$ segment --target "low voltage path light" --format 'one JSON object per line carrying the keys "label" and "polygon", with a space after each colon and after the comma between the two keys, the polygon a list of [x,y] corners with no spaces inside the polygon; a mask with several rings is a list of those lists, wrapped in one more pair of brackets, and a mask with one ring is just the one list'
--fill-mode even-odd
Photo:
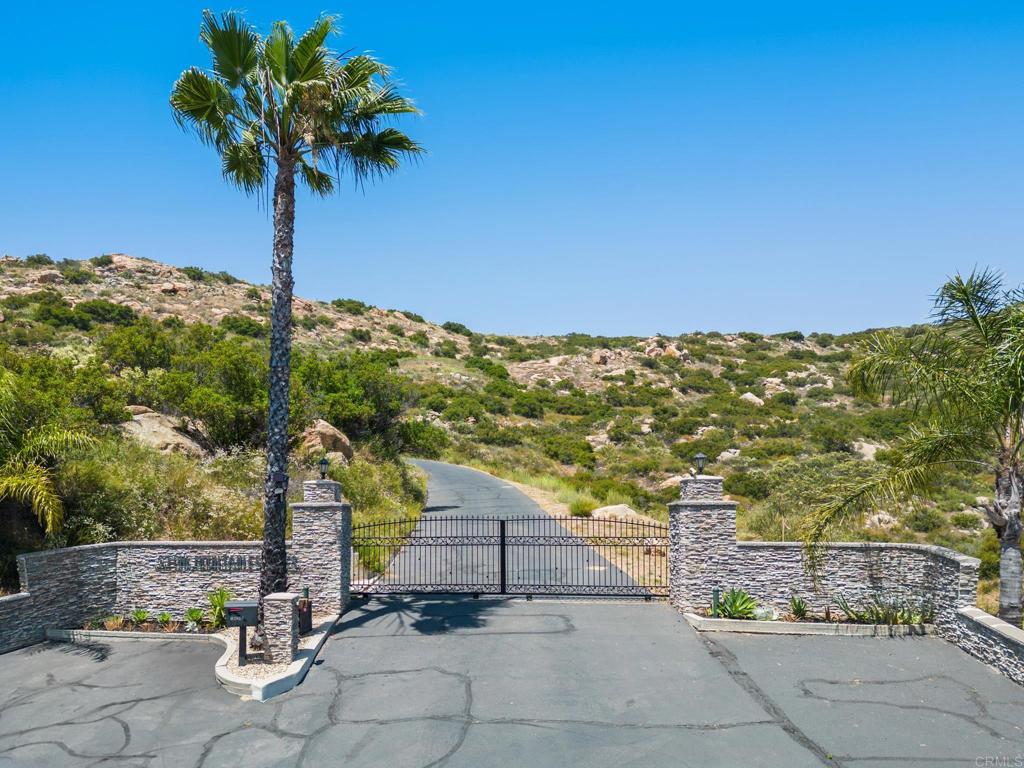
{"label": "low voltage path light", "polygon": [[694,456],[694,460],[698,474],[703,474],[704,469],[706,465],[707,460],[707,456],[701,452]]}
{"label": "low voltage path light", "polygon": [[320,479],[325,481],[327,474],[329,467],[329,461],[326,456],[322,457],[319,462]]}

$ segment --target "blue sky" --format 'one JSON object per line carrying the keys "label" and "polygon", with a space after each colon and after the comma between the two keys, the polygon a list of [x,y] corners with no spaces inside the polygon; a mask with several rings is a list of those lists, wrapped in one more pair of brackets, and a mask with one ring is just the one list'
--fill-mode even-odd
{"label": "blue sky", "polygon": [[[671,334],[698,329],[840,331],[919,321],[927,316],[930,295],[947,275],[983,264],[1003,270],[1011,281],[1024,281],[1024,4],[1017,2],[598,3],[340,2],[238,4],[261,29],[282,16],[300,29],[323,10],[342,14],[345,34],[334,46],[371,51],[393,66],[425,114],[405,125],[429,150],[429,156],[381,184],[326,200],[299,199],[296,246],[297,293],[314,298],[355,297],[382,306],[415,310],[436,321],[457,320],[481,331],[517,333]],[[214,154],[174,126],[167,104],[168,89],[184,67],[208,64],[196,35],[203,4],[56,3],[8,7],[4,76],[0,81],[0,252],[81,258],[113,250],[232,273],[256,282],[269,281],[270,219],[258,203],[222,183]]]}

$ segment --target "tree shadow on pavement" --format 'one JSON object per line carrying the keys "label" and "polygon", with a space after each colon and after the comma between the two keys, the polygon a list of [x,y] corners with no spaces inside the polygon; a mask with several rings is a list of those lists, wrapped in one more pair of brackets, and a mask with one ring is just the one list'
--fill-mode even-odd
{"label": "tree shadow on pavement", "polygon": [[394,617],[418,634],[433,635],[469,629],[479,629],[487,625],[489,615],[511,598],[483,598],[475,599],[469,595],[445,595],[441,596],[379,596],[372,598],[354,598],[346,614],[335,628],[334,633],[344,632],[387,617]]}
{"label": "tree shadow on pavement", "polygon": [[110,657],[111,649],[109,645],[96,642],[85,642],[81,641],[75,642],[46,641],[29,647],[26,652],[31,656],[53,650],[63,653],[87,658],[98,663],[106,661]]}

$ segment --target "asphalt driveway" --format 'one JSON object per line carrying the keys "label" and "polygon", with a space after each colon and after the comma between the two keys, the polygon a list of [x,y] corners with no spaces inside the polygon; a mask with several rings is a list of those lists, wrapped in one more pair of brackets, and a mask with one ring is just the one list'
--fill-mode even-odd
{"label": "asphalt driveway", "polygon": [[[251,766],[387,766],[393,768],[524,766],[531,768],[578,766],[847,766],[940,765],[987,766],[1024,764],[1024,690],[948,644],[933,638],[899,639],[698,635],[664,603],[439,596],[421,599],[385,597],[356,602],[302,686],[265,704],[243,701],[218,689],[211,673],[218,647],[128,640],[93,646],[42,645],[0,656],[0,765]],[[479,476],[477,491],[431,485],[431,506],[440,492],[472,499],[477,511],[488,497],[504,509],[513,497],[507,484]]]}

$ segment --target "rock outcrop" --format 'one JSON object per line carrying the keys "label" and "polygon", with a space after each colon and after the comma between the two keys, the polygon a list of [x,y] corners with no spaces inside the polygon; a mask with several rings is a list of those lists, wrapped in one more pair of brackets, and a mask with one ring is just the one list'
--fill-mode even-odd
{"label": "rock outcrop", "polygon": [[158,413],[144,406],[132,405],[127,407],[132,416],[131,420],[120,425],[122,432],[143,444],[165,453],[177,452],[197,457],[205,456],[205,452],[201,445],[183,431],[179,420],[173,417]]}
{"label": "rock outcrop", "polygon": [[308,454],[335,454],[335,460],[342,456],[345,463],[353,458],[353,450],[350,442],[346,435],[328,422],[322,419],[317,419],[302,433],[301,442],[302,450]]}

